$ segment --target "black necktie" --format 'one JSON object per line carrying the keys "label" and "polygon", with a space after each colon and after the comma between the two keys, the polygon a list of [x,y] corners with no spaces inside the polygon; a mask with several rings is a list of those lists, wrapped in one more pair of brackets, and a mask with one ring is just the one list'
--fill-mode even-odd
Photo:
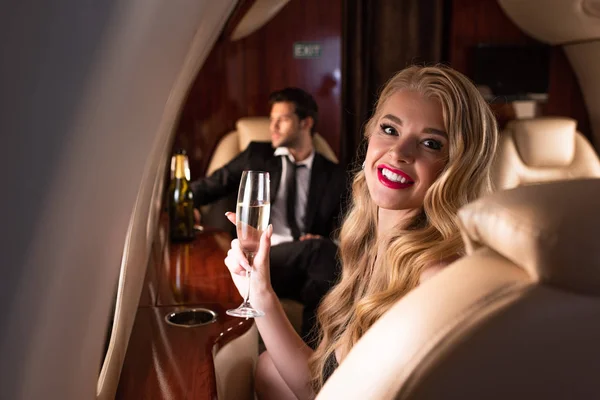
{"label": "black necktie", "polygon": [[291,230],[292,234],[294,240],[298,240],[300,236],[300,230],[297,224],[296,217],[296,198],[297,194],[296,173],[297,168],[305,166],[303,165],[296,165],[288,156],[284,156],[287,162],[287,188],[286,211],[288,224]]}

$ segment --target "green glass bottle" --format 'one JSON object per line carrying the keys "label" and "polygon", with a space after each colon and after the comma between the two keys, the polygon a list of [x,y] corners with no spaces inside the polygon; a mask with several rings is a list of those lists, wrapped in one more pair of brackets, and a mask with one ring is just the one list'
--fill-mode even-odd
{"label": "green glass bottle", "polygon": [[168,193],[169,211],[169,228],[171,241],[176,242],[185,242],[193,240],[195,235],[194,228],[194,211],[193,193],[190,186],[190,175],[188,159],[185,151],[179,150],[173,156],[171,160],[171,180]]}

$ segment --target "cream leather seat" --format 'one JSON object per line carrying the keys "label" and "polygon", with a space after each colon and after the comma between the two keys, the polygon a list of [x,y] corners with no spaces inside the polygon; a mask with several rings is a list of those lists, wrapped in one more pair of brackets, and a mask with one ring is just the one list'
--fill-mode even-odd
{"label": "cream leather seat", "polygon": [[584,177],[600,177],[600,162],[596,153],[590,144],[581,133],[576,130],[576,121],[572,119],[563,117],[545,117],[510,121],[501,137],[499,151],[495,164],[493,174],[493,179],[496,189],[507,189],[527,184]]}
{"label": "cream leather seat", "polygon": [[[214,150],[211,160],[207,168],[206,175],[209,176],[217,169],[225,165],[238,154],[245,150],[249,143],[253,141],[270,142],[271,138],[269,128],[269,117],[246,117],[239,119],[236,123],[236,130],[229,133],[222,138]],[[313,140],[316,151],[337,164],[338,161],[333,151],[321,135],[317,133],[313,136]]]}
{"label": "cream leather seat", "polygon": [[600,193],[600,179],[583,179],[528,186],[500,192],[466,206],[459,214],[468,255],[454,263],[403,298],[371,328],[352,350],[321,391],[317,399],[464,399],[585,399],[600,398],[598,375],[600,368],[600,250],[600,216],[597,210]]}

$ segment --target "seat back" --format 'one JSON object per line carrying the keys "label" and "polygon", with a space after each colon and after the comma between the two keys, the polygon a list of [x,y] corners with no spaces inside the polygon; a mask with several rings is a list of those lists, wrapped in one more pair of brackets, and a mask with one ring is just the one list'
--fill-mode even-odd
{"label": "seat back", "polygon": [[499,150],[493,170],[493,181],[496,189],[507,189],[527,184],[586,177],[600,177],[600,162],[593,148],[581,133],[576,130],[576,121],[572,119],[563,117],[544,117],[510,121],[501,136]]}
{"label": "seat back", "polygon": [[259,339],[256,324],[253,324],[251,328],[244,334],[228,342],[223,347],[219,344],[213,347],[213,354],[217,394],[218,400],[254,400],[254,373],[258,355],[258,345]]}
{"label": "seat back", "polygon": [[[205,175],[209,176],[216,170],[225,165],[238,154],[245,150],[251,141],[268,142],[271,140],[269,126],[270,122],[268,117],[246,117],[238,120],[236,124],[236,130],[228,133],[220,140],[215,149]],[[321,135],[315,133],[313,140],[315,150],[328,159],[336,163],[338,162],[334,152]]]}
{"label": "seat back", "polygon": [[600,398],[597,372],[600,367],[600,348],[596,345],[600,332],[600,251],[597,240],[600,230],[600,217],[597,212],[597,198],[600,194],[600,179],[588,179],[549,183],[502,191],[466,206],[459,213],[467,254],[400,300],[369,330],[346,357],[319,394],[318,399],[430,399],[451,398],[467,399]]}

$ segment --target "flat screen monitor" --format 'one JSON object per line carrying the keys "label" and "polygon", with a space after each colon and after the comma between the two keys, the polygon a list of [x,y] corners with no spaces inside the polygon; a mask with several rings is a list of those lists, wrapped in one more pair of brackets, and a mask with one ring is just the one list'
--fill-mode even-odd
{"label": "flat screen monitor", "polygon": [[474,48],[474,74],[473,79],[488,101],[545,100],[548,92],[549,78],[550,46],[542,45],[494,45],[480,44]]}

